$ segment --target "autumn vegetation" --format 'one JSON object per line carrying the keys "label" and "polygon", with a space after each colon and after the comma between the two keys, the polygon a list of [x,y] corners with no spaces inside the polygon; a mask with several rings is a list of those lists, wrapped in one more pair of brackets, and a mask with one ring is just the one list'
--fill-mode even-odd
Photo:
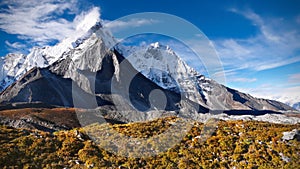
{"label": "autumn vegetation", "polygon": [[[108,127],[112,130],[124,136],[135,138],[150,138],[162,133],[170,128],[173,123],[181,119],[175,117],[166,117],[147,122],[132,123],[126,124],[93,124],[85,127],[51,133],[36,130],[22,129],[17,129],[5,126],[0,126],[0,168],[185,168],[263,168],[299,168],[300,164],[300,142],[295,139],[287,141],[281,139],[283,132],[295,129],[300,129],[300,124],[291,125],[285,124],[274,124],[266,122],[250,121],[218,121],[216,127],[208,138],[202,141],[200,135],[203,134],[204,124],[197,122],[193,122],[192,127],[180,141],[166,151],[161,152],[154,156],[144,156],[136,158],[129,156],[122,156],[109,151],[104,148],[106,143],[103,141],[95,139],[91,140],[88,136]],[[107,134],[106,140],[118,140],[114,134]],[[151,139],[149,143],[153,146],[162,146],[151,143]]]}

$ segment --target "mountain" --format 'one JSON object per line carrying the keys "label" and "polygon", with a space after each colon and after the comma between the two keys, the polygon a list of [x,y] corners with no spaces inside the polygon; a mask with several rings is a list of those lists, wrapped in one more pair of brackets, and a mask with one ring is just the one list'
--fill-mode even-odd
{"label": "mountain", "polygon": [[44,68],[49,66],[61,60],[65,59],[69,56],[68,54],[76,48],[78,52],[74,54],[74,59],[78,54],[79,52],[79,56],[81,48],[77,46],[79,46],[86,40],[86,45],[90,45],[94,42],[88,42],[94,39],[90,37],[96,34],[104,38],[108,37],[112,39],[104,39],[107,46],[115,40],[109,35],[107,31],[101,30],[100,29],[102,26],[100,22],[97,22],[94,26],[89,29],[86,33],[82,35],[78,35],[78,37],[68,38],[64,39],[63,41],[54,46],[48,46],[40,48],[36,47],[32,48],[28,55],[18,54],[9,54],[4,57],[0,57],[0,63],[1,67],[0,72],[0,91],[2,91],[10,85],[15,81],[21,78],[25,73],[29,71],[33,68]]}
{"label": "mountain", "polygon": [[0,61],[0,91],[4,90],[7,87],[15,81],[15,78],[20,68],[23,64],[25,60],[26,56],[22,54],[8,54],[8,55],[2,58],[1,56]]}
{"label": "mountain", "polygon": [[[88,37],[80,41],[81,44],[77,43],[74,48],[68,48],[68,51],[63,53],[54,63],[50,64],[46,67],[42,66],[35,67],[28,71],[22,76],[3,91],[0,95],[0,102],[4,103],[23,102],[41,102],[53,105],[72,107],[89,108],[95,108],[95,104],[93,105],[89,101],[96,97],[96,106],[112,105],[113,101],[111,95],[117,95],[125,98],[129,98],[137,110],[146,110],[151,107],[149,98],[141,99],[141,97],[148,97],[150,91],[161,88],[138,72],[127,62],[121,67],[119,63],[125,59],[117,51],[109,50],[109,40],[103,39],[105,32],[99,27],[93,31],[96,31]],[[166,93],[167,99],[167,110],[175,110],[177,106],[175,105],[180,99],[178,95],[167,90],[162,91]],[[131,74],[137,74],[131,84],[131,93],[124,91],[118,86],[124,86],[123,83],[127,81],[126,77]],[[73,97],[80,98],[79,105],[74,103]],[[91,81],[90,76],[96,77],[95,86]],[[54,58],[47,54],[40,56],[44,58]],[[119,93],[112,93],[111,88],[114,85],[114,91]],[[112,85],[111,83],[113,79],[118,82]],[[33,56],[34,53],[30,53],[28,56]],[[144,86],[146,87],[137,86],[138,84]]]}
{"label": "mountain", "polygon": [[246,94],[222,85],[211,79],[207,78],[199,73],[194,69],[188,66],[169,46],[165,46],[157,42],[147,47],[128,47],[119,45],[117,48],[129,61],[135,69],[142,73],[146,77],[161,87],[184,95],[188,99],[212,110],[271,110],[275,111],[282,110],[292,110],[290,107],[282,103],[272,100],[255,98],[248,94]]}
{"label": "mountain", "polygon": [[299,96],[292,94],[288,93],[290,94],[284,95],[279,95],[271,96],[270,99],[278,101],[287,104],[285,105],[290,105],[288,106],[292,107],[297,110],[300,110],[300,106],[299,106],[300,104],[299,99],[300,101],[300,96]]}
{"label": "mountain", "polygon": [[298,103],[295,103],[291,106],[295,109],[300,110],[300,102],[296,102]]}
{"label": "mountain", "polygon": [[143,48],[135,47],[127,47],[120,44],[112,48],[115,40],[105,28],[99,22],[84,35],[79,37],[73,42],[67,39],[55,46],[42,48],[35,48],[27,55],[10,54],[1,60],[2,67],[1,72],[2,86],[3,90],[0,94],[0,103],[9,104],[17,102],[34,103],[40,102],[51,105],[67,107],[92,108],[98,108],[109,107],[109,110],[118,110],[118,106],[125,110],[137,112],[141,111],[150,113],[130,115],[120,114],[116,111],[113,117],[125,121],[131,121],[132,119],[145,120],[155,117],[155,110],[161,110],[177,112],[182,109],[184,115],[192,115],[196,112],[207,113],[211,110],[217,111],[222,110],[233,113],[237,110],[245,111],[249,114],[259,111],[290,111],[294,109],[280,102],[264,99],[259,99],[217,83],[217,82],[202,75],[189,66],[171,49],[167,46],[155,43]]}

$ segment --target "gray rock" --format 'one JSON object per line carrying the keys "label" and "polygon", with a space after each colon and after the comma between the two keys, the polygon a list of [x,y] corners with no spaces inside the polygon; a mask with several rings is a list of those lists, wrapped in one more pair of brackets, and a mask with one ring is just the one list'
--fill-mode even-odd
{"label": "gray rock", "polygon": [[291,140],[296,139],[299,141],[300,141],[300,134],[299,130],[295,129],[291,130],[293,131],[285,132],[283,132],[283,135],[282,140],[287,141]]}

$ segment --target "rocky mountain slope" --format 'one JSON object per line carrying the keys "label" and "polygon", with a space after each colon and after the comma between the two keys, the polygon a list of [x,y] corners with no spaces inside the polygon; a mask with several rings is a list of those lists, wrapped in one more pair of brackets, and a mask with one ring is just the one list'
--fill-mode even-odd
{"label": "rocky mountain slope", "polygon": [[185,63],[169,46],[165,46],[157,42],[147,47],[127,47],[119,45],[117,48],[129,61],[135,69],[142,73],[146,77],[161,87],[184,95],[188,99],[212,110],[271,110],[275,111],[282,110],[292,110],[290,107],[282,103],[272,100],[255,98],[248,94],[246,94],[222,85],[211,79],[205,77]]}

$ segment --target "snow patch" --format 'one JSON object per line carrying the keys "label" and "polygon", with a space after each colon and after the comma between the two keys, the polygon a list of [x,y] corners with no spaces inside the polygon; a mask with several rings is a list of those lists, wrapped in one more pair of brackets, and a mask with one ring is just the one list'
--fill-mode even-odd
{"label": "snow patch", "polygon": [[292,140],[296,138],[299,138],[300,140],[300,134],[299,130],[295,129],[291,130],[293,131],[283,132],[282,140],[283,140],[287,141]]}

